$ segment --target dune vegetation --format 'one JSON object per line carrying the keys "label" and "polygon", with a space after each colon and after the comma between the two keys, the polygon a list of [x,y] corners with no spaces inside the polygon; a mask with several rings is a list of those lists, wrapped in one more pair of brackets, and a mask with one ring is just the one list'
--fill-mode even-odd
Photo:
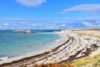
{"label": "dune vegetation", "polygon": [[97,55],[96,55],[92,57],[89,56],[87,57],[82,58],[72,63],[77,67],[100,67],[100,54],[99,54]]}
{"label": "dune vegetation", "polygon": [[100,30],[73,30],[73,32],[79,35],[85,35],[93,37],[100,38]]}

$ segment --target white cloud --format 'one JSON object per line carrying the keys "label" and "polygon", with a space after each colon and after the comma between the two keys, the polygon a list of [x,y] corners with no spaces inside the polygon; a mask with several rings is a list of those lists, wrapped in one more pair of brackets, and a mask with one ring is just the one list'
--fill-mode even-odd
{"label": "white cloud", "polygon": [[63,27],[67,25],[66,24],[62,24]]}
{"label": "white cloud", "polygon": [[78,5],[64,10],[63,12],[65,13],[77,11],[84,12],[93,12],[100,13],[100,4],[80,4],[82,5]]}
{"label": "white cloud", "polygon": [[9,26],[9,23],[5,23],[4,26]]}
{"label": "white cloud", "polygon": [[29,7],[36,7],[41,5],[47,1],[45,0],[18,0],[16,1],[22,5]]}
{"label": "white cloud", "polygon": [[21,19],[15,18],[17,19],[10,18],[8,19],[1,19],[0,22],[0,29],[66,29],[71,28],[69,29],[73,29],[77,28],[75,29],[80,28],[100,28],[100,19],[82,19],[68,20],[64,20],[66,19],[62,20],[48,20],[50,21],[46,20],[39,20],[25,19]]}
{"label": "white cloud", "polygon": [[90,26],[88,27],[94,26],[92,23],[88,22],[81,22],[86,26]]}
{"label": "white cloud", "polygon": [[8,23],[2,23],[4,24],[0,24],[0,28],[9,27],[11,25]]}
{"label": "white cloud", "polygon": [[91,22],[81,22],[87,27],[94,27],[92,28],[96,27],[100,27],[100,24],[94,24]]}

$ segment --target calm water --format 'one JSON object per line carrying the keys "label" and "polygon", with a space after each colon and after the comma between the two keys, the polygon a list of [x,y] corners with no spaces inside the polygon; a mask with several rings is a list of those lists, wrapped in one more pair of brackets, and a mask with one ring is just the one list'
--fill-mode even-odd
{"label": "calm water", "polygon": [[52,43],[59,38],[59,36],[55,34],[50,34],[41,32],[39,33],[40,32],[36,33],[24,33],[18,32],[4,31],[0,31],[0,57],[10,57],[8,58],[12,57],[26,54],[30,52],[36,51],[47,48],[51,46],[52,46],[54,45],[50,43]]}

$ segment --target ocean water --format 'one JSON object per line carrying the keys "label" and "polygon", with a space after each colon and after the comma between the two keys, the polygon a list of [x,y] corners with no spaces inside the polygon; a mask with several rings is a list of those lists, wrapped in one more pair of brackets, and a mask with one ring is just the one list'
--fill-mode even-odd
{"label": "ocean water", "polygon": [[54,35],[51,31],[51,33],[41,32],[33,33],[35,32],[31,33],[25,33],[19,32],[5,31],[0,31],[0,58],[2,58],[6,57],[4,58],[8,57],[9,58],[22,55],[32,52],[33,52],[44,49],[48,48],[54,45],[52,43],[58,39],[59,39],[59,36],[55,34]]}

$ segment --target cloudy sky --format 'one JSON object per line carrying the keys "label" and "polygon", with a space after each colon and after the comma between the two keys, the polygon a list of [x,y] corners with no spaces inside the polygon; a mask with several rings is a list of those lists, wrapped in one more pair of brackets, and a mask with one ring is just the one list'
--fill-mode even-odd
{"label": "cloudy sky", "polygon": [[73,28],[100,28],[100,0],[0,0],[0,29],[64,29],[68,28],[66,29]]}

